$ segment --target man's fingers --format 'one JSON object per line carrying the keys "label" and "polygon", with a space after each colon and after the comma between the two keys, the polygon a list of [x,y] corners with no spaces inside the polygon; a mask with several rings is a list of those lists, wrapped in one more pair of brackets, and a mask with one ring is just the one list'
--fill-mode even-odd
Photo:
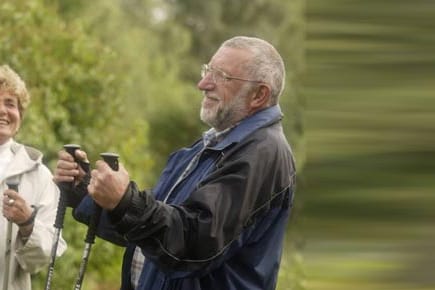
{"label": "man's fingers", "polygon": [[90,161],[87,158],[87,156],[86,152],[85,152],[81,150],[76,150],[75,153],[75,155],[77,159],[87,163]]}
{"label": "man's fingers", "polygon": [[58,156],[59,160],[66,160],[71,162],[75,161],[74,160],[73,156],[64,150],[62,150],[58,152]]}
{"label": "man's fingers", "polygon": [[66,170],[74,170],[78,168],[78,164],[72,160],[71,161],[59,160],[57,166],[59,169]]}

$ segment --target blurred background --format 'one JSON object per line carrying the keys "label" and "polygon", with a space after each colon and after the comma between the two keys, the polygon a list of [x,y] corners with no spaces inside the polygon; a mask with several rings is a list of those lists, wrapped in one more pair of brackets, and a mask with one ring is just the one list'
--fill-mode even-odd
{"label": "blurred background", "polygon": [[[287,65],[287,87],[281,100],[285,129],[296,156],[298,169],[298,185],[295,208],[288,229],[277,289],[300,290],[382,290],[389,289],[424,290],[435,289],[435,210],[435,145],[435,2],[428,0],[405,1],[321,0],[216,0],[212,1],[190,0],[1,0],[0,5],[0,64],[8,64],[22,76],[31,92],[32,101],[17,139],[44,151],[46,164],[54,168],[57,152],[65,143],[79,143],[95,161],[100,152],[113,151],[119,153],[132,178],[144,188],[152,187],[170,152],[189,144],[206,129],[198,119],[201,97],[195,86],[199,78],[200,65],[208,61],[222,41],[236,35],[259,36],[274,44],[281,53]],[[90,257],[83,288],[91,290],[119,290],[121,249],[97,238]],[[63,234],[69,245],[68,251],[56,261],[52,289],[71,289],[77,274],[84,244],[86,228],[73,220],[68,211]],[[34,290],[43,289],[46,273],[45,268],[33,278]]]}
{"label": "blurred background", "polygon": [[405,289],[409,290],[435,289],[435,206],[435,33],[435,1],[320,1],[306,0],[306,68],[303,94],[306,101],[305,114],[306,162],[299,191],[303,201],[303,210],[299,216],[305,244],[303,248],[305,287],[310,290],[349,289]]}

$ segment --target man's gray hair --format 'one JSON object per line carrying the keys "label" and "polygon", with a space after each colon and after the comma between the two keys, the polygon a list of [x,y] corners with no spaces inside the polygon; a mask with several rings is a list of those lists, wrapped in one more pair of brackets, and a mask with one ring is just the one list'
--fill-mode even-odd
{"label": "man's gray hair", "polygon": [[285,86],[285,68],[283,60],[281,56],[275,48],[271,44],[264,40],[259,38],[243,36],[237,36],[225,41],[220,47],[228,47],[240,49],[245,49],[249,51],[253,54],[252,59],[244,65],[243,69],[246,70],[250,78],[261,81],[270,85],[271,87],[271,105],[278,104],[279,98],[283,91]]}

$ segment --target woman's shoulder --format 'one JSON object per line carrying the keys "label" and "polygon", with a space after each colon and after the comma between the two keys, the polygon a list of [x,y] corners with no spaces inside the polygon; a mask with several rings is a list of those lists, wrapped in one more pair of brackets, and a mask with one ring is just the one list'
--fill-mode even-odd
{"label": "woman's shoulder", "polygon": [[40,161],[42,159],[43,155],[41,151],[31,146],[26,145],[16,142],[14,142],[11,147],[12,151],[16,154],[20,152],[26,153],[30,159],[36,162]]}

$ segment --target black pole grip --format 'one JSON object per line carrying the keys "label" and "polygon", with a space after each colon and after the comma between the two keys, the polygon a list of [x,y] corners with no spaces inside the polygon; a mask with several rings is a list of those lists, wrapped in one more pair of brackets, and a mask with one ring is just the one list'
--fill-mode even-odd
{"label": "black pole grip", "polygon": [[[85,240],[86,243],[94,243],[97,230],[102,210],[102,209],[98,204],[94,202],[94,213],[91,217],[89,225]],[[119,170],[119,165],[118,161],[119,155],[115,153],[101,153],[100,155],[107,164],[115,171]]]}
{"label": "black pole grip", "polygon": [[56,216],[55,220],[54,227],[60,229],[63,227],[64,219],[66,211],[66,207],[67,203],[66,198],[67,193],[65,193],[61,191],[59,198]]}
{"label": "black pole grip", "polygon": [[7,179],[6,183],[9,189],[13,190],[17,192],[18,192],[18,183],[19,185],[18,181],[8,181]]}
{"label": "black pole grip", "polygon": [[100,155],[103,159],[114,171],[118,171],[119,167],[118,158],[119,160],[119,155],[115,153],[107,152],[103,153],[100,154]]}
{"label": "black pole grip", "polygon": [[[73,157],[75,162],[80,162],[80,160],[77,160],[75,156],[75,151],[81,148],[80,145],[76,144],[66,144],[62,147],[64,147],[65,151],[71,155]],[[72,189],[74,185],[74,182],[64,182],[63,185],[66,189]]]}
{"label": "black pole grip", "polygon": [[89,172],[90,168],[90,164],[87,162],[80,160],[77,159],[75,155],[75,151],[81,148],[81,146],[77,144],[65,144],[64,147],[65,151],[72,155],[75,161],[75,162],[79,163],[80,167],[86,172]]}
{"label": "black pole grip", "polygon": [[77,144],[66,144],[63,146],[66,152],[67,152],[75,158],[73,159],[77,161],[75,155],[75,151],[81,148],[81,146]]}
{"label": "black pole grip", "polygon": [[[60,190],[60,193],[57,210],[54,226],[54,227],[59,229],[63,228],[64,220],[66,209],[68,202],[67,200],[69,192],[73,187],[73,182],[64,182],[59,186]],[[75,156],[75,150],[80,149],[80,145],[74,144],[67,144],[63,146],[66,151],[76,159]]]}

